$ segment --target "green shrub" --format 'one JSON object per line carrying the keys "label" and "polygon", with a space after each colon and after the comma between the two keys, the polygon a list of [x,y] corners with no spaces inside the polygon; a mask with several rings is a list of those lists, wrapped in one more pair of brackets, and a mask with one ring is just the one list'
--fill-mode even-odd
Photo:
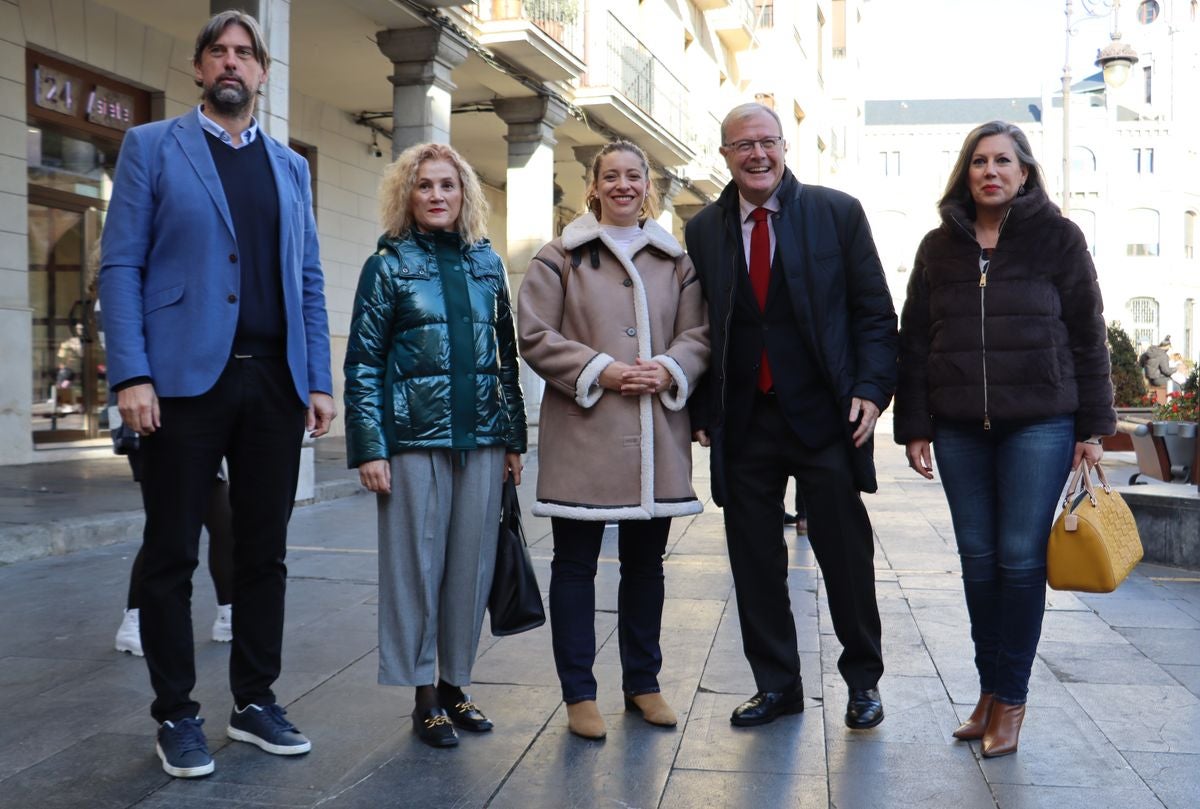
{"label": "green shrub", "polygon": [[1114,402],[1117,407],[1136,407],[1143,404],[1142,397],[1146,391],[1144,372],[1138,364],[1136,351],[1130,339],[1118,322],[1114,321],[1107,326],[1107,337],[1111,363],[1111,375],[1114,391]]}

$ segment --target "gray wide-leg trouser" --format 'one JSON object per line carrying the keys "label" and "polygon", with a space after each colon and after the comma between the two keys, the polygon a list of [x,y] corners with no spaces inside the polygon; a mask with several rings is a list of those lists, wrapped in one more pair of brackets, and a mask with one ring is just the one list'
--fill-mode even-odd
{"label": "gray wide-leg trouser", "polygon": [[392,494],[378,496],[379,550],[379,684],[418,686],[434,684],[439,678],[458,687],[469,686],[495,563],[504,465],[504,448],[484,448],[465,452],[447,450],[405,451],[390,458]]}

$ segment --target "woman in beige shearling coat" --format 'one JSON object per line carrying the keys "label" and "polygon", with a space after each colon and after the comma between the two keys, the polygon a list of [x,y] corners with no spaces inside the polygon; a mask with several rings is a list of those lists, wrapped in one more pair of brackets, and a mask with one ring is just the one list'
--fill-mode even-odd
{"label": "woman in beige shearling coat", "polygon": [[588,212],[566,227],[561,237],[544,246],[531,263],[519,292],[518,327],[521,356],[546,382],[539,427],[539,471],[535,515],[552,517],[554,545],[550,591],[550,609],[555,658],[572,733],[591,739],[603,738],[606,729],[596,704],[594,613],[594,579],[605,522],[618,521],[621,580],[618,598],[618,629],[626,709],[640,712],[651,724],[675,726],[677,717],[659,694],[657,675],[661,667],[659,636],[664,591],[662,563],[671,517],[699,513],[702,508],[691,486],[690,425],[685,403],[709,363],[707,314],[695,270],[675,238],[645,214],[652,209],[649,169],[643,152],[629,141],[614,141],[597,154],[589,173]]}

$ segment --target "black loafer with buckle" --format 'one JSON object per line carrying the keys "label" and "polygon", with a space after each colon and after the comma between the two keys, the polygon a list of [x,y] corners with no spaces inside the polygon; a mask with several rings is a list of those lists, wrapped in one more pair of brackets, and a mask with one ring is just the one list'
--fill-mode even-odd
{"label": "black loafer with buckle", "polygon": [[422,742],[433,747],[450,747],[457,746],[459,741],[447,712],[439,707],[424,712],[414,711],[413,716],[414,730]]}
{"label": "black loafer with buckle", "polygon": [[451,705],[442,704],[446,712],[455,726],[470,732],[484,732],[491,731],[494,725],[479,709],[472,701],[469,694],[463,694],[461,700]]}

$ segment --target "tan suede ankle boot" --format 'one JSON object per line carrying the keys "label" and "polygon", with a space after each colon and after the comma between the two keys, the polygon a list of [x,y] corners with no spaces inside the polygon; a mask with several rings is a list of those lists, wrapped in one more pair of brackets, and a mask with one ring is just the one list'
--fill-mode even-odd
{"label": "tan suede ankle boot", "polygon": [[625,710],[641,713],[645,721],[653,725],[665,727],[675,727],[678,722],[677,716],[662,696],[660,692],[652,692],[633,696],[625,695]]}
{"label": "tan suede ankle boot", "polygon": [[594,740],[604,739],[606,735],[606,727],[602,716],[598,709],[597,702],[592,699],[566,705],[568,717],[568,727],[571,733],[585,739]]}

